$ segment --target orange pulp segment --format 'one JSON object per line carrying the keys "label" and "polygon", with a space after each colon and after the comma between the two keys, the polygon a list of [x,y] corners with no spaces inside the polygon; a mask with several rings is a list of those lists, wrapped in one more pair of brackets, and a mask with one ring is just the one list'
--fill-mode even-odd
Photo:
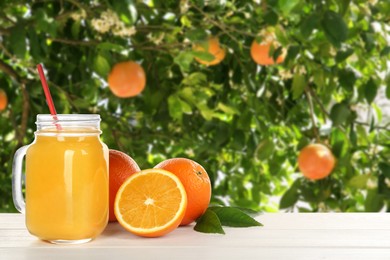
{"label": "orange pulp segment", "polygon": [[179,226],[184,216],[187,205],[187,196],[184,187],[178,178],[173,173],[160,169],[148,169],[135,174],[129,177],[122,185],[119,189],[116,196],[114,207],[115,214],[118,221],[125,229],[139,236],[152,237],[156,237],[164,235],[172,231]]}

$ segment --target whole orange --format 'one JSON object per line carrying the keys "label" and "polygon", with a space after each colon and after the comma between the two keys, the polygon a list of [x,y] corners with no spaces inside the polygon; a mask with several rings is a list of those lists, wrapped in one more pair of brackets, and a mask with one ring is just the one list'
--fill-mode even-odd
{"label": "whole orange", "polygon": [[8,103],[7,95],[6,94],[4,90],[0,89],[0,111],[4,110],[6,107]]}
{"label": "whole orange", "polygon": [[195,56],[195,60],[202,64],[209,66],[217,65],[218,64],[224,59],[226,54],[225,50],[221,47],[219,43],[219,39],[216,37],[210,37],[207,41],[200,44],[195,44],[193,48],[196,51],[207,52],[215,57],[214,58],[214,59],[210,61],[203,60]]}
{"label": "whole orange", "polygon": [[251,46],[250,53],[252,58],[257,64],[265,66],[265,65],[269,65],[278,64],[283,62],[285,57],[285,51],[283,50],[281,55],[278,56],[276,60],[271,56],[270,55],[271,46],[275,49],[277,48],[279,44],[276,40],[275,36],[273,33],[263,32],[262,37],[263,35],[263,41],[259,43],[255,40],[253,41]]}
{"label": "whole orange", "polygon": [[116,195],[120,187],[124,182],[128,178],[135,173],[140,171],[138,164],[128,155],[120,151],[110,149],[109,152],[109,221],[117,221],[114,212],[114,204]]}
{"label": "whole orange", "polygon": [[179,178],[183,185],[186,191],[188,200],[186,212],[182,221],[180,225],[187,225],[191,223],[200,217],[206,210],[210,202],[211,196],[211,185],[209,177],[205,169],[198,163],[192,160],[185,158],[173,158],[164,161],[156,165],[154,168],[158,168],[166,170],[174,174]]}
{"label": "whole orange", "polygon": [[307,178],[313,180],[317,180],[322,179],[328,176],[332,171],[335,165],[335,158],[331,151],[325,145],[319,144],[309,144],[300,151],[298,158],[298,166],[303,175]]}
{"label": "whole orange", "polygon": [[119,97],[124,98],[136,96],[142,92],[145,86],[146,82],[146,78],[144,69],[137,63],[132,61],[128,61],[122,62],[116,64],[111,71],[108,77],[108,81],[109,87],[113,94]]}

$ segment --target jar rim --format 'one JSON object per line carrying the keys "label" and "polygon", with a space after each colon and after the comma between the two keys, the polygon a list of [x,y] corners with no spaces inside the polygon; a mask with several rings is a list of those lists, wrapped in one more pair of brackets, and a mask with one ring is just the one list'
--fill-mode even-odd
{"label": "jar rim", "polygon": [[89,121],[96,121],[100,122],[101,120],[100,115],[98,114],[57,114],[55,119],[54,115],[48,114],[38,114],[36,123],[45,123],[60,122]]}

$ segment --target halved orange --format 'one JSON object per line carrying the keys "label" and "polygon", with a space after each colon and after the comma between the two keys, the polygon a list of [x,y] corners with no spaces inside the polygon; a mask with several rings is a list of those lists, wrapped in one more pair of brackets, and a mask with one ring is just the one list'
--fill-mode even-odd
{"label": "halved orange", "polygon": [[134,174],[127,179],[118,190],[115,201],[114,208],[115,214],[118,221],[125,229],[137,235],[147,237],[156,237],[164,235],[172,231],[179,226],[185,214],[187,205],[187,196],[184,187],[178,178],[172,173],[168,171],[160,169],[147,169]]}

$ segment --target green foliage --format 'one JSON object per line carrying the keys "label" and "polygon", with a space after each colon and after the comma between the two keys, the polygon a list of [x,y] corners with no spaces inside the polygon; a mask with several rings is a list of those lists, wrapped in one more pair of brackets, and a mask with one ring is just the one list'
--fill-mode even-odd
{"label": "green foliage", "polygon": [[204,233],[210,233],[225,234],[220,221],[216,213],[211,210],[206,210],[206,211],[197,221],[196,225],[194,226],[194,230]]}
{"label": "green foliage", "polygon": [[[389,1],[344,0],[340,1],[269,0],[255,1],[204,1],[200,0],[168,1],[112,1],[69,0],[59,1],[18,1],[0,1],[0,87],[7,93],[9,105],[0,115],[0,211],[14,211],[11,196],[11,177],[12,157],[17,148],[33,141],[35,115],[48,112],[35,67],[41,61],[45,67],[58,113],[99,113],[102,118],[102,139],[110,148],[122,150],[134,158],[143,169],[152,167],[165,158],[188,157],[201,163],[210,175],[213,187],[212,203],[242,207],[265,211],[372,211],[387,210],[390,202],[390,142],[388,117],[375,102],[381,91],[390,99],[388,26]],[[314,182],[303,179],[297,168],[297,154],[302,147],[318,140],[329,145],[337,159],[337,164],[332,174],[326,179]],[[115,97],[107,86],[107,76],[114,63],[133,59],[141,64],[147,74],[147,85],[142,94],[134,98],[122,99]],[[251,60],[250,47],[253,40],[263,40],[259,33],[264,29],[271,29],[287,53],[284,63],[273,66],[258,66]],[[220,43],[227,50],[225,59],[219,65],[207,67],[196,62],[195,57],[211,60],[209,53],[193,51],[192,44],[206,39],[209,34],[219,37]],[[357,109],[363,107],[371,111],[367,118],[361,118]],[[275,58],[283,51],[281,47],[271,51]]]}
{"label": "green foliage", "polygon": [[235,227],[245,227],[264,226],[245,212],[247,210],[233,207],[227,207],[213,206],[208,208],[204,214],[196,221],[196,225],[194,226],[194,230],[205,233],[214,233],[225,234],[222,226]]}

